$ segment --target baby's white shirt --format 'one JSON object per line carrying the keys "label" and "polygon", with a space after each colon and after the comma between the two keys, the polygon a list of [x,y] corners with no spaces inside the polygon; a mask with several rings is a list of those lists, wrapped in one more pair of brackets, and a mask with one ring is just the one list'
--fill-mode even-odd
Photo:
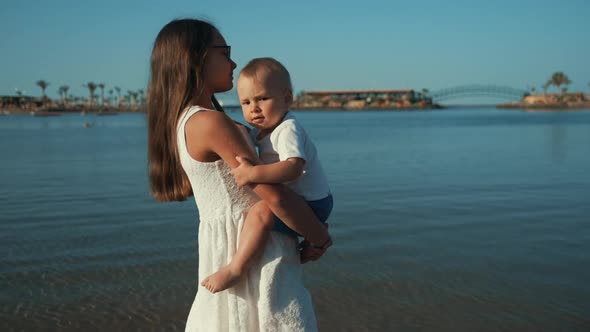
{"label": "baby's white shirt", "polygon": [[251,131],[252,138],[256,143],[260,158],[266,165],[280,161],[284,161],[290,158],[300,158],[305,160],[304,173],[295,180],[286,184],[294,191],[308,201],[318,200],[327,197],[330,193],[327,178],[320,163],[316,147],[301,125],[299,124],[294,115],[288,112],[281,123],[268,135],[259,140],[256,138],[260,132],[256,128]]}

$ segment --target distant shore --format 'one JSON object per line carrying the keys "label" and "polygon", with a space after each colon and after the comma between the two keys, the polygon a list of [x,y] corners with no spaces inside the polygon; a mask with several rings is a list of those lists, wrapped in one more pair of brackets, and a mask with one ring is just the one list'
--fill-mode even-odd
{"label": "distant shore", "polygon": [[79,114],[83,115],[87,114],[106,115],[113,115],[119,113],[141,113],[145,112],[145,107],[71,107],[46,107],[28,108],[11,106],[0,108],[0,115],[9,115],[13,114],[18,115],[47,116],[54,116],[68,114]]}
{"label": "distant shore", "polygon": [[408,105],[395,105],[379,106],[363,105],[363,107],[346,107],[338,106],[334,107],[328,106],[294,106],[290,109],[297,111],[423,111],[436,109],[440,109],[445,108],[438,104],[428,104],[424,105],[414,104],[410,104]]}
{"label": "distant shore", "polygon": [[515,109],[521,109],[544,110],[550,111],[559,110],[590,110],[590,95],[579,92],[569,92],[571,93],[553,94],[534,94],[525,96],[521,101],[508,103],[498,104],[496,108]]}

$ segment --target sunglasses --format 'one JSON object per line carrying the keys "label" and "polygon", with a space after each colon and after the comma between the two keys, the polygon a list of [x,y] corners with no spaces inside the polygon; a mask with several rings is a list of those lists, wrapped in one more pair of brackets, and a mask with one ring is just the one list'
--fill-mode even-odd
{"label": "sunglasses", "polygon": [[229,61],[230,58],[231,60],[231,46],[229,45],[214,45],[210,48],[221,49],[226,49],[226,55]]}

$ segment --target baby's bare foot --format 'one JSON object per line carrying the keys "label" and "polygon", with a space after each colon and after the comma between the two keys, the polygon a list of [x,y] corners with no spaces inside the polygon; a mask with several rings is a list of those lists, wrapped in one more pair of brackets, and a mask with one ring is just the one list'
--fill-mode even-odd
{"label": "baby's bare foot", "polygon": [[227,289],[235,285],[239,280],[241,276],[241,272],[232,269],[230,265],[226,265],[226,266],[220,269],[220,270],[204,279],[201,285],[207,289],[212,293],[216,293]]}

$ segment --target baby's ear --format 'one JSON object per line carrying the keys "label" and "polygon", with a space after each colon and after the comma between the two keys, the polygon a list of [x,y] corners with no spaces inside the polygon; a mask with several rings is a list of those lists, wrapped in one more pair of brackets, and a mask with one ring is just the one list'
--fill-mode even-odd
{"label": "baby's ear", "polygon": [[291,89],[287,89],[285,95],[285,103],[290,106],[293,102],[293,94]]}

